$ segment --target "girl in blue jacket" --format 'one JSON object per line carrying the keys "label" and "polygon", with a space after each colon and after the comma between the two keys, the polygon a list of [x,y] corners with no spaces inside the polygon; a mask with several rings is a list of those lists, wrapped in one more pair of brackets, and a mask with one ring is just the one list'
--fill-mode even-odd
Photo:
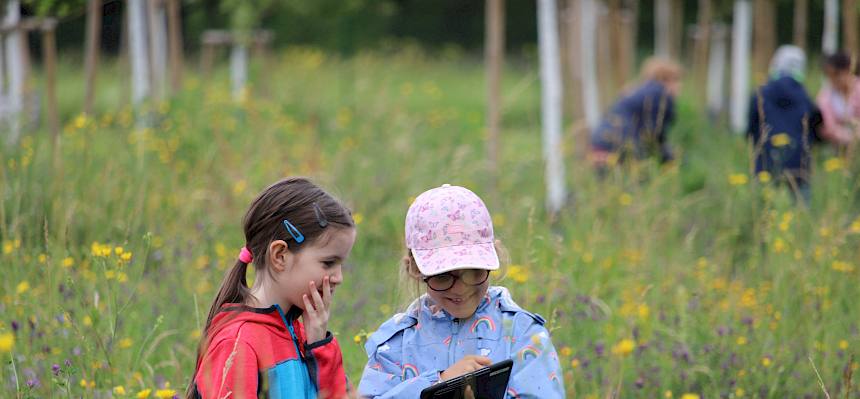
{"label": "girl in blue jacket", "polygon": [[359,385],[359,395],[372,398],[419,398],[421,391],[430,386],[506,359],[512,359],[514,364],[506,392],[506,398],[564,398],[564,390],[559,360],[542,317],[523,309],[513,301],[507,288],[489,285],[489,272],[499,268],[491,217],[481,199],[467,188],[445,185],[422,193],[410,207],[406,219],[406,241],[408,253],[403,262],[403,272],[407,277],[426,284],[426,293],[414,301],[404,313],[396,314],[370,336],[365,346],[369,358]]}

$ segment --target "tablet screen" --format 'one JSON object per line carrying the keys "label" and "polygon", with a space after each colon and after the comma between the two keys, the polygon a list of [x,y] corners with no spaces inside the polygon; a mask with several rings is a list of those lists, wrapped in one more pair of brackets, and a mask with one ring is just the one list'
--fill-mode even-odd
{"label": "tablet screen", "polygon": [[424,389],[421,394],[421,399],[503,399],[513,364],[512,360],[508,359],[489,366],[443,382]]}

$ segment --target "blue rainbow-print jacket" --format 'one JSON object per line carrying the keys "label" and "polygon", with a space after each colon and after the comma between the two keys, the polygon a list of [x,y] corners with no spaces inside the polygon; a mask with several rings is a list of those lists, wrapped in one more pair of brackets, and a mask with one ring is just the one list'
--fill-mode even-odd
{"label": "blue rainbow-print jacket", "polygon": [[438,382],[440,373],[468,354],[488,356],[494,363],[509,358],[515,360],[505,398],[535,398],[548,399],[564,397],[562,374],[557,353],[552,343],[542,317],[524,310],[513,301],[507,289],[503,287],[490,287],[484,299],[479,305],[475,314],[468,321],[454,318],[439,306],[426,294],[414,301],[404,313],[399,313],[384,323],[369,338],[365,346],[369,358],[359,385],[359,395],[372,398],[419,398],[422,390]]}

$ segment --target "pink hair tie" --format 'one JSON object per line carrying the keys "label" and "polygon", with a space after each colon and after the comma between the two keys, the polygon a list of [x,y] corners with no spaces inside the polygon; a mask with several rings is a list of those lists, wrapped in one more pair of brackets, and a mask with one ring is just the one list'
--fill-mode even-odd
{"label": "pink hair tie", "polygon": [[242,262],[246,264],[250,264],[253,260],[253,256],[251,252],[249,251],[247,247],[243,247],[240,252],[238,259]]}

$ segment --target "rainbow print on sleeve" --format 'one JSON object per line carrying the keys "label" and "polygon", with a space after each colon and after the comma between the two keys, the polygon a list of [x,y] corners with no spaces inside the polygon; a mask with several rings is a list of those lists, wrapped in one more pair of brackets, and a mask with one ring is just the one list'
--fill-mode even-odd
{"label": "rainbow print on sleeve", "polygon": [[412,364],[408,364],[404,364],[402,374],[402,380],[405,381],[412,378],[416,377],[420,374],[416,366]]}

